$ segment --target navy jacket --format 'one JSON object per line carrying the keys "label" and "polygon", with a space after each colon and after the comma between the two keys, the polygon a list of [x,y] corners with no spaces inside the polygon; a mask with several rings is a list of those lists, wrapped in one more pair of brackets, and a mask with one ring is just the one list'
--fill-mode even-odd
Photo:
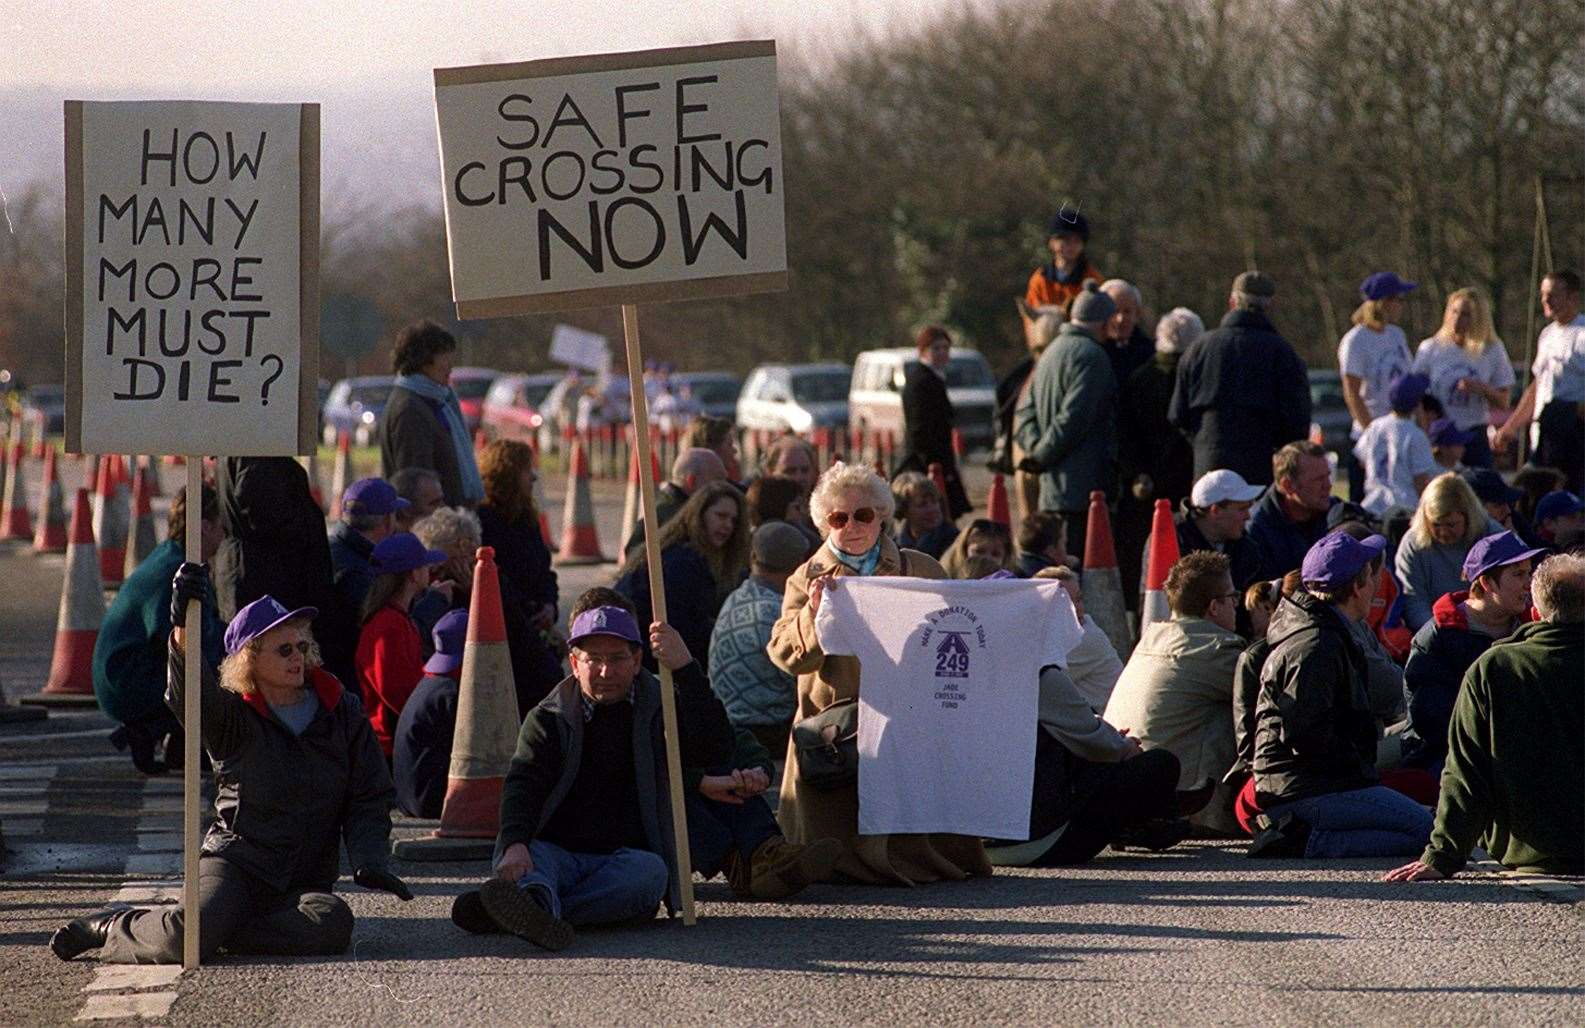
{"label": "navy jacket", "polygon": [[[668,622],[676,629],[694,658],[704,667],[708,659],[710,638],[724,598],[719,596],[717,582],[704,556],[688,542],[678,542],[667,547],[661,554]],[[627,573],[615,583],[614,589],[632,602],[637,610],[637,620],[644,638],[644,667],[654,673],[658,667],[648,645],[648,625],[654,620],[648,568],[646,564]]]}
{"label": "navy jacket", "polygon": [[481,527],[481,543],[495,549],[503,612],[520,716],[524,716],[564,677],[560,659],[531,621],[534,611],[547,603],[554,608],[559,599],[558,578],[552,567],[551,556],[536,519],[524,515],[511,522],[486,504],[477,509]]}
{"label": "navy jacket", "polygon": [[[1273,487],[1253,508],[1251,519],[1246,528],[1246,535],[1258,545],[1264,561],[1264,569],[1260,577],[1273,579],[1300,568],[1306,553],[1311,546],[1327,533],[1327,519],[1325,515],[1319,515],[1302,524],[1293,522],[1282,508],[1278,491]],[[1339,500],[1333,496],[1331,503],[1335,505]]]}
{"label": "navy jacket", "polygon": [[376,576],[371,564],[374,545],[368,538],[345,523],[340,523],[329,534],[329,544],[333,569],[333,581],[336,588],[353,611],[361,613],[363,601]]}
{"label": "navy jacket", "polygon": [[407,701],[398,721],[394,742],[393,774],[398,806],[411,817],[439,818],[446,792],[460,686],[455,678],[426,673]]}
{"label": "navy jacket", "polygon": [[1404,685],[1407,693],[1411,728],[1416,738],[1416,747],[1405,762],[1421,767],[1439,767],[1447,757],[1449,724],[1465,673],[1497,640],[1483,632],[1472,630],[1461,604],[1468,596],[1467,590],[1443,595],[1433,605],[1431,618],[1415,634],[1404,670]]}

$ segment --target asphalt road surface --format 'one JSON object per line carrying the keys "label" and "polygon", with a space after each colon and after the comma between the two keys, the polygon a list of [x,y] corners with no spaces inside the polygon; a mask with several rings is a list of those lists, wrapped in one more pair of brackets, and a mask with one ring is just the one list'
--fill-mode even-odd
{"label": "asphalt road surface", "polygon": [[[791,903],[738,903],[720,881],[699,884],[700,921],[581,933],[575,948],[553,957],[510,937],[466,936],[446,917],[453,897],[487,872],[484,864],[396,864],[418,897],[410,903],[340,883],[358,918],[352,949],[341,958],[226,960],[184,976],[176,968],[100,966],[89,957],[62,964],[43,945],[63,920],[115,904],[170,900],[177,892],[179,780],[142,777],[105,742],[109,721],[92,709],[52,713],[46,722],[0,726],[0,828],[12,853],[0,879],[0,1024],[59,1024],[77,1019],[191,1024],[820,1023],[1200,1023],[1266,1025],[1348,1023],[1435,1025],[1585,1023],[1585,908],[1579,882],[1525,881],[1485,866],[1443,883],[1388,885],[1377,880],[1392,861],[1250,861],[1236,844],[1188,844],[1161,855],[1106,853],[1084,870],[998,872],[992,879],[911,889],[818,885]],[[36,691],[47,671],[61,572],[61,560],[0,550],[0,681],[11,699]],[[607,552],[615,550],[620,495],[597,488],[597,521]],[[562,572],[564,605],[585,586],[610,580],[611,565]],[[397,834],[420,835],[427,827],[406,821]]]}

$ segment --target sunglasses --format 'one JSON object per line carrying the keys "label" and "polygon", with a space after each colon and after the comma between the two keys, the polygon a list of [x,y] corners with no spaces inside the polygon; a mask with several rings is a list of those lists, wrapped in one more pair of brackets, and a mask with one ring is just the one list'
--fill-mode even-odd
{"label": "sunglasses", "polygon": [[861,524],[868,524],[874,521],[877,513],[873,507],[860,507],[851,512],[836,510],[829,513],[826,518],[827,525],[833,529],[840,530],[848,524],[850,517],[854,521]]}
{"label": "sunglasses", "polygon": [[306,656],[311,648],[311,642],[306,640],[295,643],[280,643],[272,649],[275,655],[283,659],[290,658],[294,652]]}

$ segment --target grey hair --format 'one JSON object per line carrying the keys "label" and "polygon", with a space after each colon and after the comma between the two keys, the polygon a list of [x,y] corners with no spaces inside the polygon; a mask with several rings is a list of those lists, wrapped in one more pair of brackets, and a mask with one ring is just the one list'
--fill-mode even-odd
{"label": "grey hair", "polygon": [[701,447],[683,448],[675,458],[671,470],[671,482],[681,485],[689,476],[700,477],[718,471],[720,478],[725,479],[725,467],[716,451]]}
{"label": "grey hair", "polygon": [[1274,297],[1254,295],[1235,290],[1230,294],[1235,307],[1265,312],[1271,308]]}
{"label": "grey hair", "polygon": [[849,491],[861,492],[866,495],[869,506],[875,508],[878,518],[883,522],[892,517],[895,510],[895,502],[891,489],[886,482],[869,467],[863,464],[838,461],[821,475],[812,492],[809,503],[811,517],[823,537],[829,531],[826,521],[827,515],[840,500],[842,494]]}
{"label": "grey hair", "polygon": [[411,530],[426,547],[441,550],[453,556],[464,555],[471,559],[475,550],[481,545],[481,525],[477,514],[464,508],[441,507],[414,524]]}
{"label": "grey hair", "polygon": [[1115,290],[1124,292],[1130,296],[1136,306],[1142,306],[1142,297],[1138,288],[1129,281],[1119,278],[1105,280],[1099,287],[1100,290],[1109,294]]}
{"label": "grey hair", "polygon": [[1155,329],[1155,348],[1157,353],[1167,354],[1184,352],[1204,333],[1204,323],[1197,313],[1187,307],[1176,307],[1160,318]]}
{"label": "grey hair", "polygon": [[1585,621],[1585,556],[1566,553],[1552,556],[1543,561],[1534,574],[1531,585],[1533,601],[1542,621],[1561,624],[1578,624]]}

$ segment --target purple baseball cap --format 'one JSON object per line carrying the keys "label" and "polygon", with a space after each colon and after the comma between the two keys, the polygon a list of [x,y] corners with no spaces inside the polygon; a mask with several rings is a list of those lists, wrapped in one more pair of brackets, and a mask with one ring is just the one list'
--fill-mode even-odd
{"label": "purple baseball cap", "polygon": [[587,610],[577,616],[570,628],[568,645],[576,645],[584,639],[596,635],[611,635],[637,645],[643,644],[635,618],[623,608],[611,606],[602,606]]}
{"label": "purple baseball cap", "polygon": [[1585,505],[1579,496],[1565,490],[1557,490],[1544,496],[1538,501],[1535,511],[1535,521],[1538,525],[1542,522],[1555,518],[1569,516],[1585,510]]}
{"label": "purple baseball cap", "polygon": [[341,508],[344,515],[377,516],[393,513],[408,508],[412,503],[400,496],[390,484],[381,478],[371,477],[358,480],[346,488],[343,494]]}
{"label": "purple baseball cap", "polygon": [[1433,422],[1430,426],[1427,433],[1433,446],[1468,446],[1473,440],[1473,433],[1458,428],[1456,424],[1449,418],[1442,418]]}
{"label": "purple baseball cap", "polygon": [[456,609],[448,612],[439,619],[432,630],[434,653],[423,666],[425,673],[450,677],[462,666],[468,626],[468,610]]}
{"label": "purple baseball cap", "polygon": [[1392,272],[1377,272],[1367,277],[1360,285],[1359,290],[1362,297],[1367,300],[1380,300],[1404,294],[1417,288],[1417,283],[1403,280]]}
{"label": "purple baseball cap", "polygon": [[1403,411],[1414,408],[1429,389],[1431,384],[1429,378],[1422,374],[1410,372],[1395,377],[1390,384],[1388,395],[1390,406],[1395,410]]}
{"label": "purple baseball cap", "polygon": [[226,628],[223,639],[227,654],[232,656],[253,640],[285,622],[299,617],[311,619],[317,616],[317,607],[303,607],[290,611],[271,596],[266,595],[240,609]]}
{"label": "purple baseball cap", "polygon": [[1462,574],[1464,580],[1472,583],[1481,575],[1503,566],[1544,555],[1547,550],[1530,548],[1511,530],[1485,536],[1472,545],[1463,563]]}
{"label": "purple baseball cap", "polygon": [[1343,531],[1333,531],[1311,546],[1304,558],[1301,568],[1302,581],[1307,586],[1315,586],[1330,590],[1353,581],[1366,566],[1384,552],[1388,544],[1383,536],[1375,534],[1359,541]]}
{"label": "purple baseball cap", "polygon": [[417,568],[446,562],[449,558],[445,552],[426,548],[413,533],[404,532],[391,535],[376,545],[370,560],[371,569],[377,574],[397,573],[411,571]]}

